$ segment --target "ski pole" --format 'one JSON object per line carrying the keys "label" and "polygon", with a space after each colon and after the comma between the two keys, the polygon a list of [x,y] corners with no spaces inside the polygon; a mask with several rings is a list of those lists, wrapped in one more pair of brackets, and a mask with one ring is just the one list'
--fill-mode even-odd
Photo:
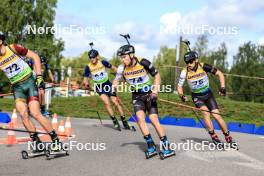
{"label": "ski pole", "polygon": [[[7,130],[19,132],[30,133],[35,133],[48,135],[50,133],[45,132],[35,131],[30,131],[21,129],[9,128],[6,126],[0,126],[0,130]],[[71,137],[73,136],[69,135],[71,136],[64,135],[61,135],[57,134],[58,136]]]}

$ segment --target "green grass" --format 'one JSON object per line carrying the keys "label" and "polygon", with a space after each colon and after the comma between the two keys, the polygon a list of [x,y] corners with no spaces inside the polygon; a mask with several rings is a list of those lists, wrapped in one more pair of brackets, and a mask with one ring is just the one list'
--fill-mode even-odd
{"label": "green grass", "polygon": [[[98,96],[94,96],[92,97],[85,97],[63,98],[52,98],[52,106],[51,108],[52,112],[55,112],[60,115],[65,116],[85,118],[97,118],[97,110],[102,118],[108,118],[107,112]],[[250,102],[246,102],[234,101],[227,98],[222,98],[217,98],[221,113],[227,115],[223,117],[227,122],[231,121],[247,123],[253,123],[257,125],[264,125],[264,104]],[[159,102],[159,113],[161,117],[168,115],[168,116],[185,117],[191,117],[195,118],[193,113],[190,109],[177,106],[161,102]],[[14,103],[13,99],[0,99],[0,109],[11,112],[14,107]],[[133,113],[133,109],[131,103],[131,95],[127,93],[123,93],[119,95],[126,106]],[[173,94],[160,94],[159,97],[167,100],[176,102],[181,103],[177,95]],[[187,105],[193,106],[193,102],[188,102]]]}

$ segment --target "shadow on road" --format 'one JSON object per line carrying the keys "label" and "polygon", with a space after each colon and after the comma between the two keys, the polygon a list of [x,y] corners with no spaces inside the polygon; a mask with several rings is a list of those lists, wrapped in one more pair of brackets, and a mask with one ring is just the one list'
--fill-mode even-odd
{"label": "shadow on road", "polygon": [[147,146],[146,143],[142,142],[133,142],[129,143],[124,143],[120,146],[123,147],[124,147],[128,145],[134,145],[138,146],[139,149],[144,152],[145,151]]}

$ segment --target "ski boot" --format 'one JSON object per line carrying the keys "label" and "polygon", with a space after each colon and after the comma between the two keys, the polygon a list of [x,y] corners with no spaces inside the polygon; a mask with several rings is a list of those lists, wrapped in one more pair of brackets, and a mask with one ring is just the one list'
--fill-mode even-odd
{"label": "ski boot", "polygon": [[217,149],[223,150],[224,149],[224,145],[221,141],[217,135],[214,131],[208,133],[210,134],[213,144],[217,147]]}
{"label": "ski boot", "polygon": [[176,152],[170,149],[168,140],[166,136],[162,137],[161,136],[162,149],[159,153],[160,159],[163,160],[166,158],[176,155],[175,153]]}
{"label": "ski boot", "polygon": [[115,129],[119,131],[121,131],[121,129],[120,125],[118,121],[115,117],[111,117],[114,125],[114,129]]}
{"label": "ski boot", "polygon": [[133,126],[131,126],[129,125],[127,120],[123,120],[122,118],[122,123],[125,130],[129,130],[136,131],[135,127]]}
{"label": "ski boot", "polygon": [[237,150],[239,150],[238,145],[232,138],[229,132],[229,131],[226,133],[224,133],[225,137],[225,139],[230,148]]}
{"label": "ski boot", "polygon": [[157,151],[156,147],[152,139],[150,134],[146,136],[144,136],[144,137],[147,143],[147,150],[145,151],[145,155],[146,159],[152,158],[152,157],[157,155],[158,154]]}
{"label": "ski boot", "polygon": [[45,106],[41,106],[41,114],[45,117],[51,117],[52,113],[45,109],[47,108]]}
{"label": "ski boot", "polygon": [[64,147],[63,143],[59,141],[59,137],[58,139],[56,132],[55,134],[55,131],[52,131],[50,134],[50,135],[52,139],[52,141],[47,148],[47,150],[45,150],[46,159],[50,160],[52,156],[56,157],[58,156],[67,155],[65,156],[69,155],[69,153],[68,149]]}
{"label": "ski boot", "polygon": [[51,117],[51,113],[48,111],[46,110],[41,112],[44,117]]}

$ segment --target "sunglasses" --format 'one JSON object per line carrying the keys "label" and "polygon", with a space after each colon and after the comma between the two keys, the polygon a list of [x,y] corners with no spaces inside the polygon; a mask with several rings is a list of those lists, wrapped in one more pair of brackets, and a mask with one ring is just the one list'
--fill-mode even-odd
{"label": "sunglasses", "polygon": [[187,62],[185,63],[188,64],[193,64],[195,61],[195,59],[192,59]]}

